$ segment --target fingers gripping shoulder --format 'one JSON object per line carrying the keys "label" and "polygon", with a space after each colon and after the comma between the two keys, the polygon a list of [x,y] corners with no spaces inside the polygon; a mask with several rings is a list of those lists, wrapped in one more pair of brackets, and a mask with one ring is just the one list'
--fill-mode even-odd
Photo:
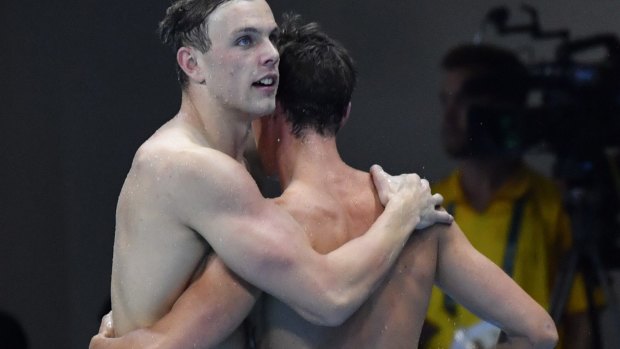
{"label": "fingers gripping shoulder", "polygon": [[370,170],[377,192],[381,201],[384,206],[393,199],[402,200],[406,202],[416,195],[418,190],[422,189],[425,184],[430,193],[430,188],[427,181],[422,182],[422,181],[418,175],[414,173],[410,174],[402,174],[397,176],[393,176],[384,171],[382,167],[378,165],[373,165]]}
{"label": "fingers gripping shoulder", "polygon": [[422,229],[437,223],[451,224],[454,218],[445,211],[440,209],[440,206],[443,202],[443,197],[439,194],[432,195],[429,182],[415,173],[392,176],[387,173],[378,165],[371,166],[371,173],[381,201],[387,207],[389,205],[398,207],[419,220],[416,224],[416,229]]}

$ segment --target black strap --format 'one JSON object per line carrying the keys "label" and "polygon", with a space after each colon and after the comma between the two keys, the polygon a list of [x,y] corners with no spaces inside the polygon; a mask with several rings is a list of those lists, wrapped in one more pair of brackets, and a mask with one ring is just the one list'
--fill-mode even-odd
{"label": "black strap", "polygon": [[517,247],[520,231],[524,208],[526,201],[526,195],[523,195],[513,206],[512,218],[510,224],[508,238],[502,266],[503,270],[510,276],[513,276]]}

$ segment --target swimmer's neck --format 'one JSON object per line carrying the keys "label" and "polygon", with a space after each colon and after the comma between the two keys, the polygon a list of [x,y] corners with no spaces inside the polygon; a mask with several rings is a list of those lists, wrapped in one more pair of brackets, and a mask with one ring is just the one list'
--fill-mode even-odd
{"label": "swimmer's neck", "polygon": [[282,142],[277,153],[278,174],[282,189],[287,188],[294,180],[301,180],[308,184],[322,185],[336,177],[345,176],[355,170],[343,162],[337,148],[335,137],[326,137],[313,132],[307,132],[302,138],[296,138],[291,135],[282,138]]}
{"label": "swimmer's neck", "polygon": [[183,91],[180,109],[178,113],[175,117],[178,121],[191,130],[198,138],[197,144],[218,150],[230,156],[240,162],[243,162],[243,155],[251,126],[249,117],[238,111],[224,108],[218,103],[210,99],[208,95],[200,94],[196,92],[191,88],[186,89],[188,90]]}

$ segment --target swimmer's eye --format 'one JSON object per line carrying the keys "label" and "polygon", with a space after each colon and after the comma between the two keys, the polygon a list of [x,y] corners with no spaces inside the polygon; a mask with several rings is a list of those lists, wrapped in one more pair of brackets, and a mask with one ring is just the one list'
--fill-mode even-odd
{"label": "swimmer's eye", "polygon": [[253,41],[253,39],[249,36],[241,36],[243,37],[238,38],[235,43],[237,46],[246,47],[252,45]]}

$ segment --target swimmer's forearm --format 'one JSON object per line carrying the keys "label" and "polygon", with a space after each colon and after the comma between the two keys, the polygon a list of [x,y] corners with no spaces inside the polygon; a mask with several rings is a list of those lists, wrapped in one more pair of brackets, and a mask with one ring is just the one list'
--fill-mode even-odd
{"label": "swimmer's forearm", "polygon": [[260,291],[249,284],[230,271],[218,257],[212,255],[205,269],[198,279],[189,286],[174,304],[170,312],[152,326],[153,331],[166,334],[165,340],[161,341],[161,348],[212,348],[224,341],[237,329],[248,315],[260,295]]}
{"label": "swimmer's forearm", "polygon": [[159,349],[212,348],[225,341],[239,326],[247,316],[260,295],[260,291],[256,289],[232,273],[218,257],[211,257],[200,277],[189,286],[177,300],[170,311],[163,317],[148,328],[137,329],[117,338],[110,338],[113,334],[105,331],[114,325],[105,326],[105,317],[99,334],[92,339],[90,349],[124,349],[128,348]]}
{"label": "swimmer's forearm", "polygon": [[[229,332],[214,333],[211,337],[208,334],[209,321],[204,323],[204,331],[201,327],[192,329],[191,319],[182,319],[176,323],[164,326],[157,329],[151,328],[144,328],[131,331],[120,337],[115,338],[107,337],[101,333],[98,334],[91,339],[89,349],[125,349],[129,348],[152,349],[174,349],[197,348],[214,348],[227,338]],[[220,319],[215,319],[209,323],[217,323]]]}
{"label": "swimmer's forearm", "polygon": [[130,348],[153,349],[165,349],[162,345],[165,338],[163,334],[147,329],[139,329],[128,333],[122,337],[114,338],[106,337],[102,332],[93,337],[90,342],[89,349],[123,349]]}

